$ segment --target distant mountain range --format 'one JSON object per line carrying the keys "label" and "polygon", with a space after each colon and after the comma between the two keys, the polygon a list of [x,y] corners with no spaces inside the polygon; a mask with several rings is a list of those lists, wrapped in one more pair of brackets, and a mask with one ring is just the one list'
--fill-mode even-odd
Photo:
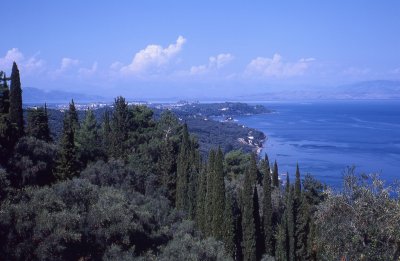
{"label": "distant mountain range", "polygon": [[244,95],[237,98],[250,101],[252,100],[256,101],[265,100],[318,100],[325,99],[323,100],[338,99],[351,100],[362,99],[366,100],[371,99],[400,99],[400,81],[380,80],[376,80],[374,81],[368,81],[334,87],[320,88],[312,88],[298,87],[284,88],[280,89],[276,88],[270,91],[256,94]]}
{"label": "distant mountain range", "polygon": [[94,95],[90,95],[86,94],[69,92],[52,90],[44,90],[36,88],[30,87],[24,87],[22,92],[23,98],[24,103],[50,103],[67,103],[73,99],[77,102],[93,102],[108,101],[113,99]]}
{"label": "distant mountain range", "polygon": [[378,80],[373,81],[369,81],[361,82],[349,85],[338,86],[338,87],[333,89],[333,95],[339,98],[344,98],[344,99],[348,98],[353,99],[400,99],[400,81]]}
{"label": "distant mountain range", "polygon": [[[379,80],[367,81],[333,87],[319,88],[315,87],[296,87],[296,86],[281,88],[272,88],[264,92],[256,92],[234,97],[209,97],[209,102],[216,99],[220,101],[228,100],[245,101],[289,100],[328,100],[341,99],[345,100],[368,99],[400,99],[400,81]],[[24,103],[62,103],[66,103],[73,99],[77,102],[83,103],[90,102],[107,102],[112,101],[114,97],[105,97],[94,95],[61,91],[47,91],[31,87],[25,87],[23,90],[23,97]],[[182,98],[176,96],[176,98],[166,98],[166,101],[177,101]],[[156,99],[161,102],[164,99]],[[147,100],[141,97],[140,100]],[[171,95],[176,95],[176,93],[171,93]]]}

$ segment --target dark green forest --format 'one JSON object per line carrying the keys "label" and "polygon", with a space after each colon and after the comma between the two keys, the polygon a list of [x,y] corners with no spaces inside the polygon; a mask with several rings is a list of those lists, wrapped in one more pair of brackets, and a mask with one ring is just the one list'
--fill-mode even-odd
{"label": "dark green forest", "polygon": [[156,117],[151,109],[145,106],[129,106],[123,97],[117,97],[112,108],[103,111],[100,121],[93,111],[87,109],[83,115],[77,112],[73,100],[58,124],[62,127],[59,135],[52,134],[49,124],[49,114],[46,106],[28,109],[24,115],[22,107],[22,91],[18,67],[14,62],[9,79],[2,71],[0,75],[0,260],[268,260],[400,260],[400,186],[386,186],[378,175],[356,174],[354,168],[349,168],[343,177],[343,188],[336,191],[328,187],[309,174],[301,175],[299,164],[295,170],[295,180],[289,180],[289,175],[279,175],[278,162],[270,162],[267,156],[260,158],[255,154],[221,147],[210,142],[208,154],[201,153],[198,138],[190,132],[187,124],[180,121],[173,112],[166,110]]}
{"label": "dark green forest", "polygon": [[[211,117],[220,116],[227,117],[248,114],[257,114],[270,112],[264,107],[260,106],[251,106],[241,103],[222,103],[220,104],[197,104],[174,107],[166,106],[166,108],[161,108],[157,105],[151,108],[154,120],[159,120],[162,114],[165,110],[169,110],[182,122],[186,122],[190,133],[196,136],[198,140],[200,152],[203,157],[207,157],[209,150],[219,146],[225,152],[241,149],[245,152],[251,152],[262,146],[262,142],[266,136],[260,131],[240,125],[234,122],[223,122],[215,120]],[[47,113],[49,126],[52,138],[57,139],[61,136],[62,130],[62,125],[65,112],[59,109],[48,108]],[[107,106],[92,110],[98,124],[101,125],[104,119],[104,115],[107,110],[112,110],[113,106]],[[82,120],[85,116],[84,110],[77,110],[78,116]],[[248,136],[253,136],[254,139],[249,142]],[[229,110],[221,111],[221,108],[226,108]],[[240,142],[239,138],[241,138],[244,142]],[[27,118],[27,111],[24,112]]]}

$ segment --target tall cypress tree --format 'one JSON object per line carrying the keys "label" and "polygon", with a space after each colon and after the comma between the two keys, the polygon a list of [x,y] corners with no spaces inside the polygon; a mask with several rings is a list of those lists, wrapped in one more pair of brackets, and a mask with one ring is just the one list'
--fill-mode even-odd
{"label": "tall cypress tree", "polygon": [[285,209],[279,225],[278,224],[278,229],[276,239],[276,246],[275,255],[278,260],[293,260],[294,256],[292,252],[293,252],[294,248],[290,246],[293,245],[294,242],[291,231],[291,228],[293,232],[293,225],[290,224],[293,219],[292,211],[293,211],[291,200],[292,202],[292,195],[290,181],[288,173],[286,177],[285,200]]}
{"label": "tall cypress tree", "polygon": [[274,187],[279,187],[279,179],[278,166],[276,160],[275,160],[273,169],[272,178],[272,182]]}
{"label": "tall cypress tree", "polygon": [[276,239],[276,245],[275,254],[276,260],[283,261],[287,261],[288,259],[288,239],[286,219],[286,211],[285,211],[281,222],[278,226],[277,230]]}
{"label": "tall cypress tree", "polygon": [[110,156],[111,148],[111,129],[110,118],[110,114],[108,110],[106,110],[103,117],[103,121],[101,133],[102,135],[102,144],[103,150],[107,156]]}
{"label": "tall cypress tree", "polygon": [[235,259],[237,251],[236,248],[235,239],[236,235],[235,228],[233,213],[233,206],[232,195],[229,193],[227,193],[226,198],[224,212],[223,240],[224,242],[225,248],[228,254],[234,259]]}
{"label": "tall cypress tree", "polygon": [[72,99],[69,105],[69,109],[68,111],[69,117],[71,124],[72,127],[74,132],[76,133],[79,128],[79,120],[77,111],[75,105],[74,100]]}
{"label": "tall cypress tree", "polygon": [[206,224],[206,214],[205,210],[206,204],[207,182],[207,171],[205,166],[203,166],[198,178],[198,184],[196,200],[197,201],[196,212],[196,224],[200,231],[201,231],[205,234],[206,228],[205,229]]}
{"label": "tall cypress tree", "polygon": [[296,166],[295,183],[295,198],[299,201],[301,198],[301,186],[300,173],[298,163]]}
{"label": "tall cypress tree", "polygon": [[209,153],[208,160],[207,173],[206,200],[205,211],[207,214],[205,218],[205,227],[206,235],[208,236],[212,236],[213,230],[212,224],[213,220],[213,194],[214,188],[213,190],[214,185],[213,181],[214,177],[215,155],[215,151],[211,149]]}
{"label": "tall cypress tree", "polygon": [[190,143],[188,130],[186,124],[184,124],[182,139],[179,153],[178,157],[177,168],[177,172],[176,195],[176,208],[184,211],[188,211],[189,202],[187,197],[188,195],[189,173],[190,161],[189,163],[190,147]]}
{"label": "tall cypress tree", "polygon": [[129,109],[128,105],[123,97],[120,96],[115,99],[114,104],[114,109],[111,120],[111,134],[110,136],[111,140],[110,153],[112,157],[117,158],[126,158],[129,153],[130,146],[129,145],[129,133],[132,128],[132,115]]}
{"label": "tall cypress tree", "polygon": [[264,159],[266,166],[267,169],[270,176],[271,176],[270,169],[270,164],[269,159],[267,154],[265,154]]}
{"label": "tall cypress tree", "polygon": [[182,129],[182,127],[178,120],[175,116],[171,111],[168,110],[161,113],[160,118],[156,125],[157,136],[161,139],[160,150],[161,151],[159,160],[157,166],[159,174],[159,182],[164,193],[173,203],[176,193],[176,179],[177,157],[179,146],[179,134]]}
{"label": "tall cypress tree", "polygon": [[287,203],[287,199],[289,195],[290,187],[290,181],[289,174],[287,171],[286,176],[286,182],[285,189],[286,195],[285,193],[286,198],[286,202],[284,203]]}
{"label": "tall cypress tree", "polygon": [[59,180],[69,179],[77,175],[79,167],[76,157],[76,148],[74,142],[74,131],[71,125],[71,121],[67,112],[64,117],[63,126],[63,130],[59,146],[58,158],[57,162],[56,175]]}
{"label": "tall cypress tree", "polygon": [[273,255],[273,231],[272,218],[273,214],[271,194],[271,177],[269,167],[266,160],[261,161],[261,170],[264,175],[263,178],[263,216],[262,220],[264,237],[265,251],[269,255]]}
{"label": "tall cypress tree", "polygon": [[236,246],[235,260],[243,260],[243,248],[242,250],[243,243],[243,238],[242,215],[242,206],[238,206],[240,205],[239,200],[240,199],[236,197],[231,199],[233,199],[233,215],[234,219],[235,235],[235,248]]}
{"label": "tall cypress tree", "polygon": [[20,76],[18,68],[14,61],[12,68],[11,78],[10,91],[10,99],[9,118],[11,122],[16,128],[15,134],[17,139],[23,136],[24,132],[24,122],[23,118],[22,99],[22,91],[21,87]]}
{"label": "tall cypress tree", "polygon": [[172,201],[175,199],[176,185],[176,168],[175,155],[174,148],[172,142],[169,137],[161,141],[161,149],[160,158],[158,162],[158,170],[160,174],[160,178],[159,182],[164,194],[168,198]]}
{"label": "tall cypress tree", "polygon": [[198,177],[198,173],[194,172],[190,172],[192,173],[189,173],[188,186],[188,193],[187,197],[188,205],[187,209],[188,211],[188,218],[192,220],[195,220],[196,210],[197,200],[196,202],[197,192],[197,187]]}
{"label": "tall cypress tree", "polygon": [[188,202],[187,201],[188,207],[188,217],[193,220],[195,219],[196,209],[196,198],[198,182],[198,177],[200,166],[200,161],[198,153],[196,149],[196,143],[195,139],[191,139],[189,150],[189,157],[190,158],[186,159],[188,163],[188,192],[187,196]]}
{"label": "tall cypress tree", "polygon": [[242,218],[243,240],[242,244],[243,246],[243,256],[244,260],[249,261],[257,260],[256,251],[256,229],[254,221],[254,211],[253,192],[254,183],[253,185],[254,180],[251,175],[250,170],[251,169],[247,169],[245,174],[244,185],[242,196],[243,214]]}
{"label": "tall cypress tree", "polygon": [[297,236],[302,232],[298,231],[302,228],[298,227],[302,224],[299,224],[299,219],[302,219],[301,215],[306,213],[301,213],[300,209],[301,207],[302,202],[301,191],[301,186],[300,173],[298,163],[296,166],[295,183],[294,187],[293,208],[293,212],[295,228],[295,239],[296,255],[299,248],[300,247],[301,249],[301,244],[300,246],[298,240]]}
{"label": "tall cypress tree", "polygon": [[309,205],[307,200],[304,195],[301,199],[301,202],[296,222],[296,254],[297,260],[310,260],[311,256],[311,251],[309,251],[310,247],[308,245],[310,242],[310,224],[311,220],[310,211]]}
{"label": "tall cypress tree", "polygon": [[287,219],[289,246],[289,250],[288,248],[289,253],[288,258],[289,256],[289,261],[294,261],[296,256],[296,250],[295,231],[295,227],[294,206],[294,201],[293,196],[294,192],[293,191],[293,187],[289,185],[289,191],[287,197],[286,207],[287,215]]}
{"label": "tall cypress tree", "polygon": [[225,186],[224,182],[223,161],[223,154],[221,148],[218,148],[215,158],[214,166],[213,191],[213,221],[212,219],[213,234],[216,239],[221,240],[224,233],[223,229],[224,219],[225,197]]}
{"label": "tall cypress tree", "polygon": [[256,248],[256,256],[257,260],[260,260],[264,251],[263,252],[264,246],[264,242],[262,232],[262,228],[260,216],[259,198],[258,195],[257,186],[254,186],[253,199],[253,215],[255,228]]}
{"label": "tall cypress tree", "polygon": [[252,153],[250,158],[249,169],[251,179],[252,183],[252,184],[261,183],[260,176],[260,174],[257,167],[256,156],[254,153]]}

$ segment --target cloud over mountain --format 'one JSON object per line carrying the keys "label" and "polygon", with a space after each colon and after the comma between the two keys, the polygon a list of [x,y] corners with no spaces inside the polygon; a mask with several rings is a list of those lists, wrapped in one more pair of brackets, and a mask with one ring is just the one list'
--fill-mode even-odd
{"label": "cloud over mountain", "polygon": [[214,56],[209,57],[209,61],[208,64],[196,66],[192,66],[190,70],[190,74],[194,75],[201,74],[209,73],[210,72],[214,72],[222,68],[229,63],[234,59],[233,55],[229,53],[221,53],[220,55]]}
{"label": "cloud over mountain", "polygon": [[255,76],[268,78],[273,77],[280,78],[284,78],[303,75],[307,70],[315,59],[313,58],[302,58],[295,62],[286,62],[283,60],[281,55],[276,53],[272,58],[264,57],[258,57],[252,60],[247,66],[245,73],[248,76]]}

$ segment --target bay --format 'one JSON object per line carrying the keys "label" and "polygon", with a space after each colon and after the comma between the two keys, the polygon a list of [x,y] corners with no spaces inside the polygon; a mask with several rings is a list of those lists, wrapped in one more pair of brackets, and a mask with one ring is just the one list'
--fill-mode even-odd
{"label": "bay", "polygon": [[274,111],[272,113],[256,115],[242,116],[236,118],[240,124],[263,131],[267,137],[261,154],[268,153],[271,164],[275,159],[278,163],[280,175],[288,172],[292,179],[298,162],[302,175],[309,173],[331,186],[341,187],[343,173],[348,166],[355,166],[357,173],[379,173],[382,179],[390,183],[400,178],[400,101],[316,101],[311,102],[266,102],[261,104]]}

